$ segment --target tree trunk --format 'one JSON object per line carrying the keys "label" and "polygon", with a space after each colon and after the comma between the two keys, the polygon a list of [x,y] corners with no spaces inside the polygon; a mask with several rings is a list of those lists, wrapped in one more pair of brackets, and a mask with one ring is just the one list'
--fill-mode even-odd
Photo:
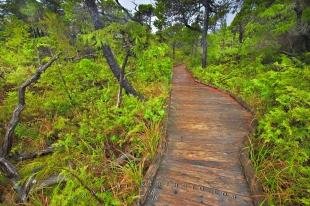
{"label": "tree trunk", "polygon": [[85,0],[85,3],[88,9],[92,19],[93,23],[94,26],[96,30],[99,29],[101,29],[104,25],[105,24],[101,21],[100,16],[97,5],[95,0]]}
{"label": "tree trunk", "polygon": [[209,9],[206,5],[205,7],[203,23],[202,38],[202,68],[206,68],[207,66],[207,52],[208,47],[207,42],[207,35],[209,24],[208,26],[209,14]]}
{"label": "tree trunk", "polygon": [[176,43],[174,40],[172,47],[173,47],[172,50],[173,48],[173,52],[172,57],[174,61],[175,59],[176,45]]}
{"label": "tree trunk", "polygon": [[242,44],[243,43],[244,29],[242,23],[239,23],[238,27],[239,35],[239,43]]}
{"label": "tree trunk", "polygon": [[303,10],[300,0],[295,0],[295,5],[294,10],[296,14],[296,16],[297,26],[301,26],[302,24],[302,16]]}
{"label": "tree trunk", "polygon": [[104,55],[110,67],[110,68],[114,75],[126,92],[127,93],[137,97],[140,99],[144,99],[132,86],[128,81],[126,77],[124,76],[120,82],[122,71],[118,64],[117,63],[113,53],[111,49],[108,44],[103,44],[102,47],[103,51],[103,55]]}
{"label": "tree trunk", "polygon": [[[124,81],[119,81],[122,72],[111,49],[109,45],[105,43],[106,44],[102,44],[102,49],[104,57],[105,57],[114,76],[119,82],[122,87],[123,87],[127,94],[130,94],[139,98],[140,99],[144,99],[144,97],[136,92],[136,91],[129,82],[126,77],[122,78],[123,80]],[[88,8],[89,11],[92,18],[93,23],[96,30],[101,29],[104,25],[104,24],[100,19],[100,17],[97,5],[95,0],[85,0],[85,3]]]}
{"label": "tree trunk", "polygon": [[[125,70],[129,57],[129,53],[127,53],[123,62],[122,67],[122,71],[120,77],[119,82],[123,82],[125,75]],[[116,106],[119,108],[120,107],[122,103],[122,99],[123,89],[122,84],[120,84],[117,98],[117,102]]]}
{"label": "tree trunk", "polygon": [[148,23],[151,30],[152,30],[152,16],[150,15],[148,20],[149,22]]}

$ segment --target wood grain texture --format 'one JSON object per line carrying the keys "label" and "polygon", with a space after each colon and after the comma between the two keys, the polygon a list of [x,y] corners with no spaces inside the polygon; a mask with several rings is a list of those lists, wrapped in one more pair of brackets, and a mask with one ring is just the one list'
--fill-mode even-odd
{"label": "wood grain texture", "polygon": [[239,158],[243,143],[250,130],[250,126],[252,115],[229,95],[211,87],[206,86],[196,82],[187,70],[184,65],[174,67],[171,97],[167,127],[167,146],[157,171],[153,180],[149,181],[146,178],[143,187],[151,188],[144,200],[143,205],[160,205],[164,206],[177,205],[227,205],[231,206],[236,205],[253,205],[253,200],[251,197],[249,187],[243,172]]}

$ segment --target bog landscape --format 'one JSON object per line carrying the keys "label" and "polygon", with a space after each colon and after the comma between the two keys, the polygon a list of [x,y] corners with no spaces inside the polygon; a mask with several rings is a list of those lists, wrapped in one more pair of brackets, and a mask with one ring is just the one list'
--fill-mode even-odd
{"label": "bog landscape", "polygon": [[310,2],[306,0],[141,0],[137,1],[117,0],[0,0],[0,206],[22,205],[29,206],[111,206],[128,205],[193,206],[208,205],[241,206],[254,205],[289,206],[310,205]]}

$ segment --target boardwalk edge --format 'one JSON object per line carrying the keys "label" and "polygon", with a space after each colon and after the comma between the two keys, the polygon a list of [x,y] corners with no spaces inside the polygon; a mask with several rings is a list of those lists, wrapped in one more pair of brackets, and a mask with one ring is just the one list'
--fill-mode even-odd
{"label": "boardwalk edge", "polygon": [[[171,102],[171,96],[172,84],[173,72],[171,75],[170,81],[170,85],[169,96],[167,100],[166,116],[164,122],[164,134],[159,143],[157,150],[157,154],[153,161],[152,161],[145,174],[143,178],[143,181],[139,191],[139,199],[135,202],[134,206],[141,206],[145,204],[146,199],[151,192],[152,186],[154,183],[155,178],[160,164],[162,160],[167,147],[167,127],[169,116],[168,117],[170,107],[169,106]],[[172,69],[177,66],[178,65],[173,65]]]}

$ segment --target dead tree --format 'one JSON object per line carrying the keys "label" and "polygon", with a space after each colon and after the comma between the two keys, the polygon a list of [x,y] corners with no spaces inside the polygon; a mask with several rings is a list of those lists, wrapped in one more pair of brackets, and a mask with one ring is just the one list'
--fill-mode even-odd
{"label": "dead tree", "polygon": [[13,140],[13,135],[14,131],[20,120],[20,115],[23,110],[24,109],[26,104],[25,101],[25,94],[27,87],[37,82],[39,79],[42,73],[46,71],[46,69],[50,67],[54,61],[58,60],[58,56],[57,56],[53,58],[49,61],[49,62],[39,67],[32,77],[25,81],[20,87],[18,91],[18,104],[15,109],[12,116],[7,128],[5,135],[3,144],[1,148],[0,154],[0,158],[1,157],[5,158],[9,153],[12,148]]}
{"label": "dead tree", "polygon": [[16,155],[10,156],[10,159],[12,159],[16,161],[20,161],[31,160],[36,158],[45,156],[53,153],[54,151],[53,147],[51,146],[48,147],[40,151],[36,152],[24,153]]}
{"label": "dead tree", "polygon": [[[13,142],[13,137],[14,131],[20,120],[21,113],[25,107],[26,103],[25,98],[26,88],[37,82],[40,78],[43,72],[53,64],[58,58],[58,56],[52,58],[49,62],[39,67],[35,73],[21,85],[18,91],[18,104],[15,109],[13,113],[10,121],[7,127],[2,147],[0,153],[0,170],[11,182],[18,196],[19,201],[23,202],[27,199],[29,191],[35,182],[34,175],[32,175],[21,187],[18,183],[19,179],[19,175],[15,166],[8,160],[8,156],[12,148]],[[49,152],[52,149],[48,149],[40,153],[33,153],[31,156],[33,157],[43,155]]]}

